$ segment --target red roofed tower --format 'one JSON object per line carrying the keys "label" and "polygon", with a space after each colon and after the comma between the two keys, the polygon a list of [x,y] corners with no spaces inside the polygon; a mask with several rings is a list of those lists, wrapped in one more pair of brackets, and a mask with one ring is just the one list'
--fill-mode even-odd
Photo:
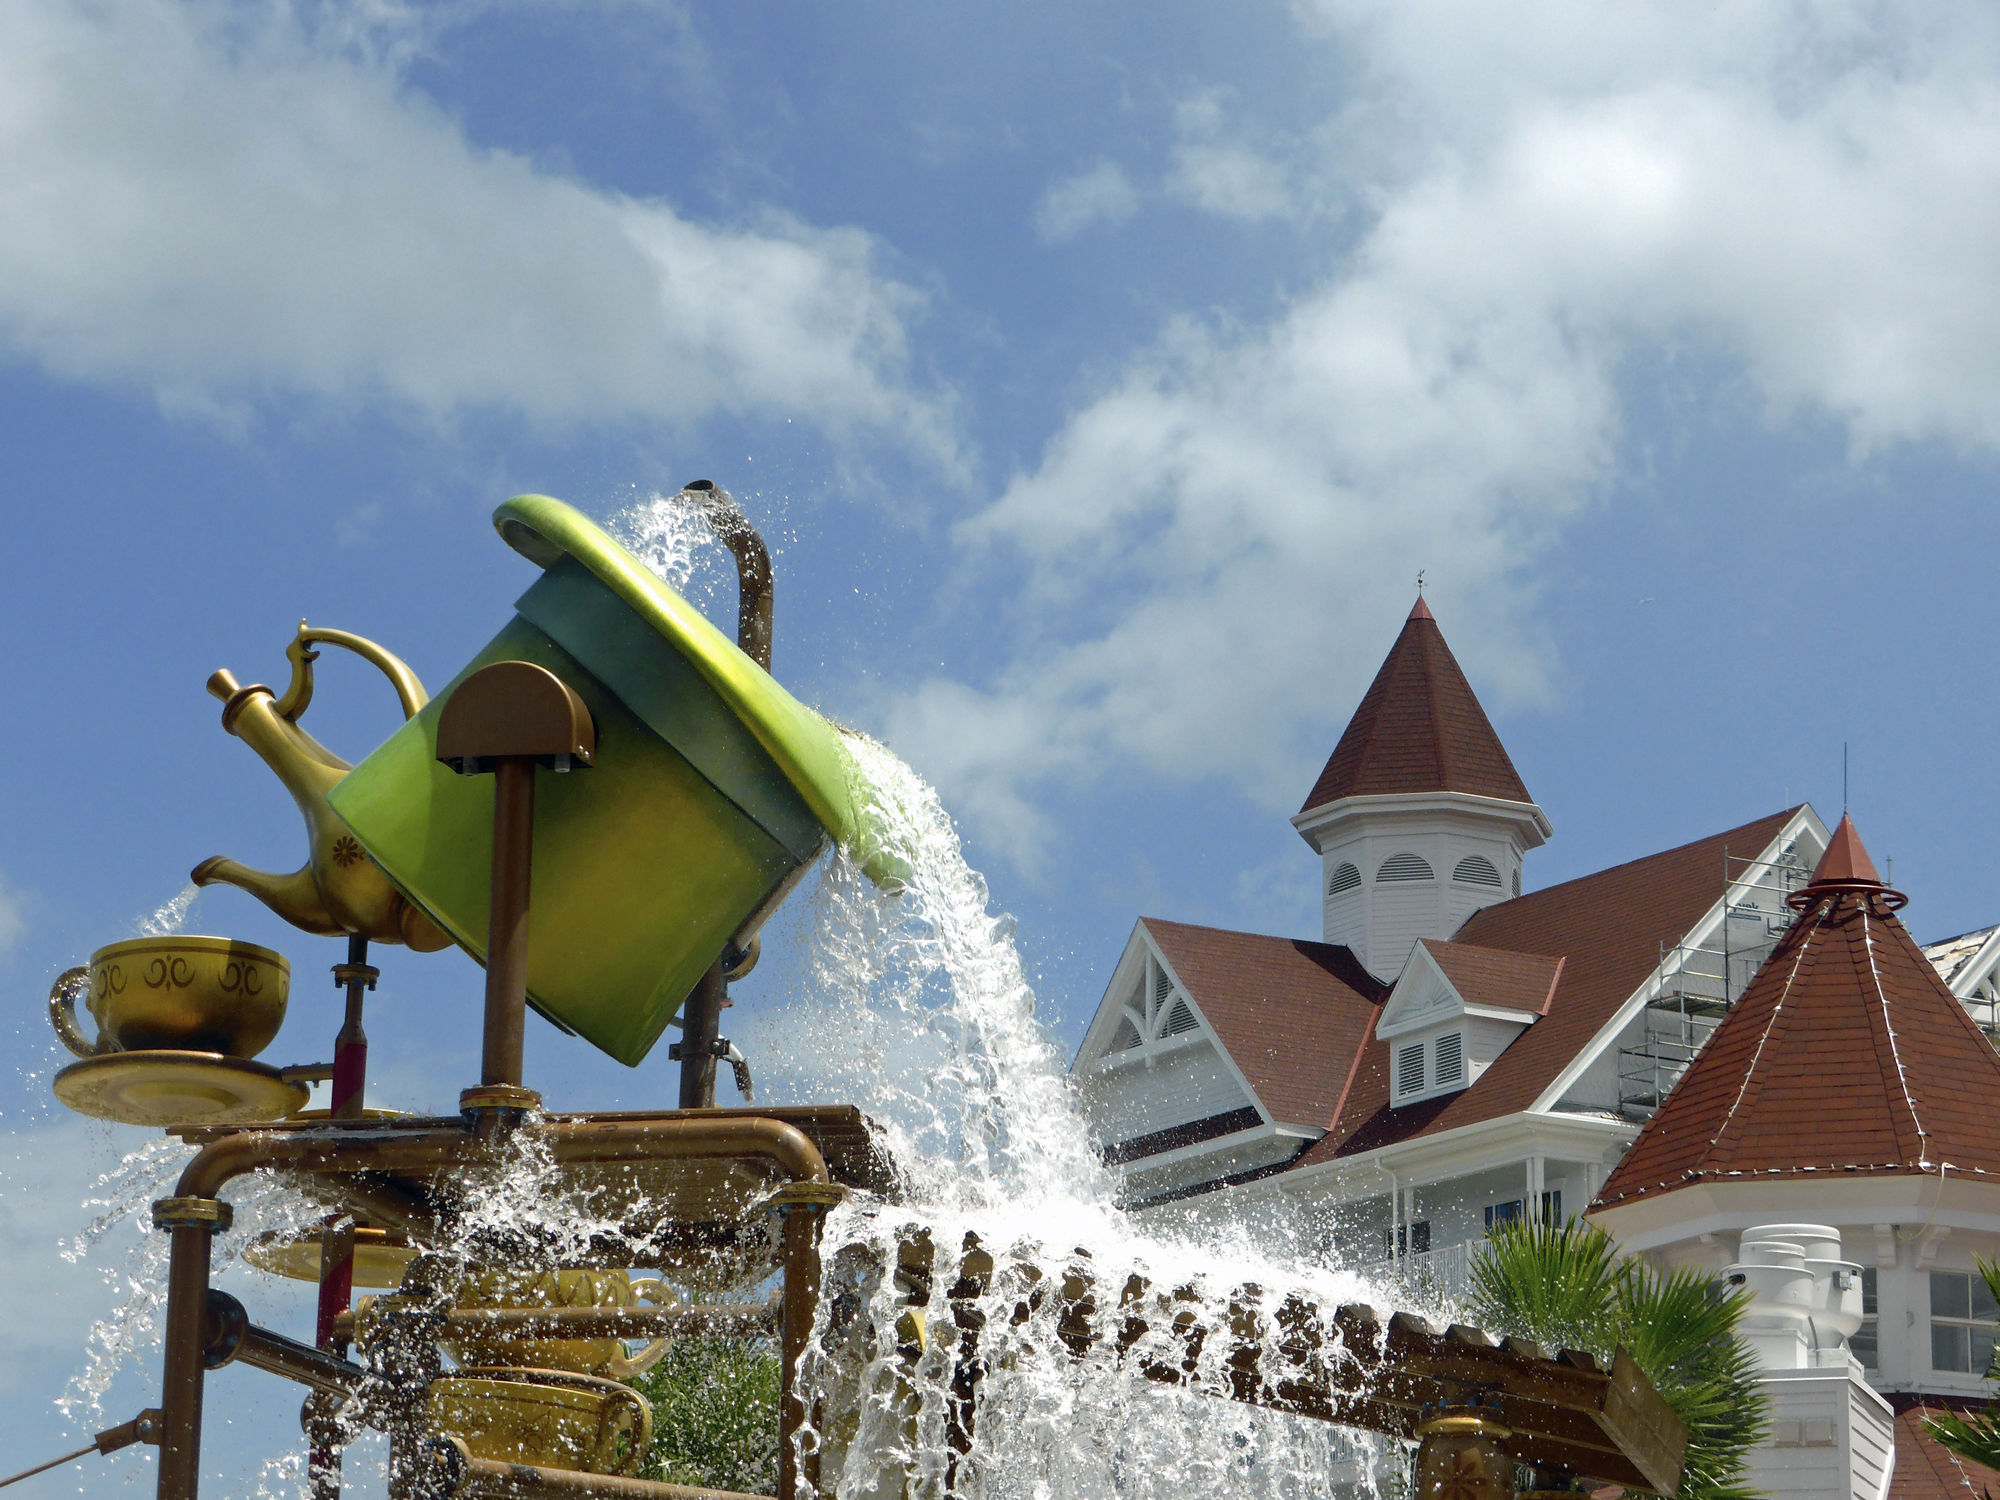
{"label": "red roofed tower", "polygon": [[1957,1002],[1895,914],[1907,898],[1883,885],[1850,820],[1844,817],[1809,885],[1790,899],[1799,917],[1606,1183],[1593,1210],[1624,1238],[1661,1213],[1686,1215],[1690,1207],[1644,1209],[1649,1202],[1697,1188],[1710,1203],[1741,1195],[1748,1207],[1790,1203],[1807,1218],[1827,1219],[1834,1209],[1796,1196],[1801,1184],[1873,1177],[1930,1177],[1938,1184],[1921,1192],[1927,1207],[1953,1184],[1972,1183],[1989,1196],[2000,1181],[2000,1056]]}
{"label": "red roofed tower", "polygon": [[1420,938],[1448,939],[1475,910],[1520,893],[1520,857],[1550,836],[1550,823],[1529,794],[1421,597],[1293,823],[1322,857],[1325,941],[1349,946],[1376,977],[1392,982]]}

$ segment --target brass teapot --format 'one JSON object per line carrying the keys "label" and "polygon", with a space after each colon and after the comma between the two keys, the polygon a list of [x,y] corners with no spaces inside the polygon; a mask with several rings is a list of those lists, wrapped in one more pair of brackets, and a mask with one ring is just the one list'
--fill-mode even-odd
{"label": "brass teapot", "polygon": [[450,947],[453,939],[394,887],[329,804],[328,795],[353,767],[300,728],[297,721],[313,699],[315,644],[339,646],[367,659],[387,676],[397,693],[407,721],[427,704],[428,694],[408,666],[381,646],[345,631],[309,628],[303,619],[286,653],[292,667],[291,681],[282,697],[264,684],[240,686],[229,670],[219,670],[208,679],[207,691],[223,701],[223,729],[247,742],[283,781],[305,819],[309,843],[307,865],[288,875],[269,874],[217,855],[201,862],[190,875],[195,885],[229,884],[247,891],[292,925],[319,936],[354,935],[428,952]]}

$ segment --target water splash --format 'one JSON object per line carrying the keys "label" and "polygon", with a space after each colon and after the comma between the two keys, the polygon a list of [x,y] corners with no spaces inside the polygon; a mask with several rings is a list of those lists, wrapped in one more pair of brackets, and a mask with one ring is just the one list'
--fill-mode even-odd
{"label": "water splash", "polygon": [[694,572],[697,550],[705,543],[713,541],[713,534],[700,510],[677,496],[657,492],[620,510],[606,525],[611,534],[669,586],[684,593]]}
{"label": "water splash", "polygon": [[137,937],[161,937],[177,934],[183,929],[192,906],[201,893],[201,888],[190,882],[149,916],[138,919],[135,924]]}

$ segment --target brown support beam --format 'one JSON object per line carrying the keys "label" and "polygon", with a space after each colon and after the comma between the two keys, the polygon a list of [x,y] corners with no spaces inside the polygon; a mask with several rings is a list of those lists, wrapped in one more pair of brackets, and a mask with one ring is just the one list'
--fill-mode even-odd
{"label": "brown support beam", "polygon": [[160,1428],[161,1451],[156,1490],[158,1500],[196,1500],[199,1490],[201,1429],[204,1395],[204,1335],[206,1331],[212,1234],[232,1222],[229,1208],[208,1198],[182,1196],[158,1201],[153,1208],[154,1227],[170,1232],[170,1245]]}
{"label": "brown support beam", "polygon": [[413,1500],[769,1500],[765,1497],[623,1477],[517,1464],[473,1457],[461,1439],[435,1436],[425,1441],[420,1461],[425,1473],[413,1493]]}

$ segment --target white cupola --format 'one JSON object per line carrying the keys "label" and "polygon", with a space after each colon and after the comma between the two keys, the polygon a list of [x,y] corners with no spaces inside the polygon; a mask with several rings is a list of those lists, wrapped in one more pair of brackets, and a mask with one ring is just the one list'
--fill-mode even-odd
{"label": "white cupola", "polygon": [[1387,983],[1397,979],[1419,938],[1449,939],[1475,910],[1521,894],[1521,857],[1553,834],[1547,818],[1530,796],[1421,597],[1293,824],[1320,856],[1325,942],[1347,946],[1370,972]]}

